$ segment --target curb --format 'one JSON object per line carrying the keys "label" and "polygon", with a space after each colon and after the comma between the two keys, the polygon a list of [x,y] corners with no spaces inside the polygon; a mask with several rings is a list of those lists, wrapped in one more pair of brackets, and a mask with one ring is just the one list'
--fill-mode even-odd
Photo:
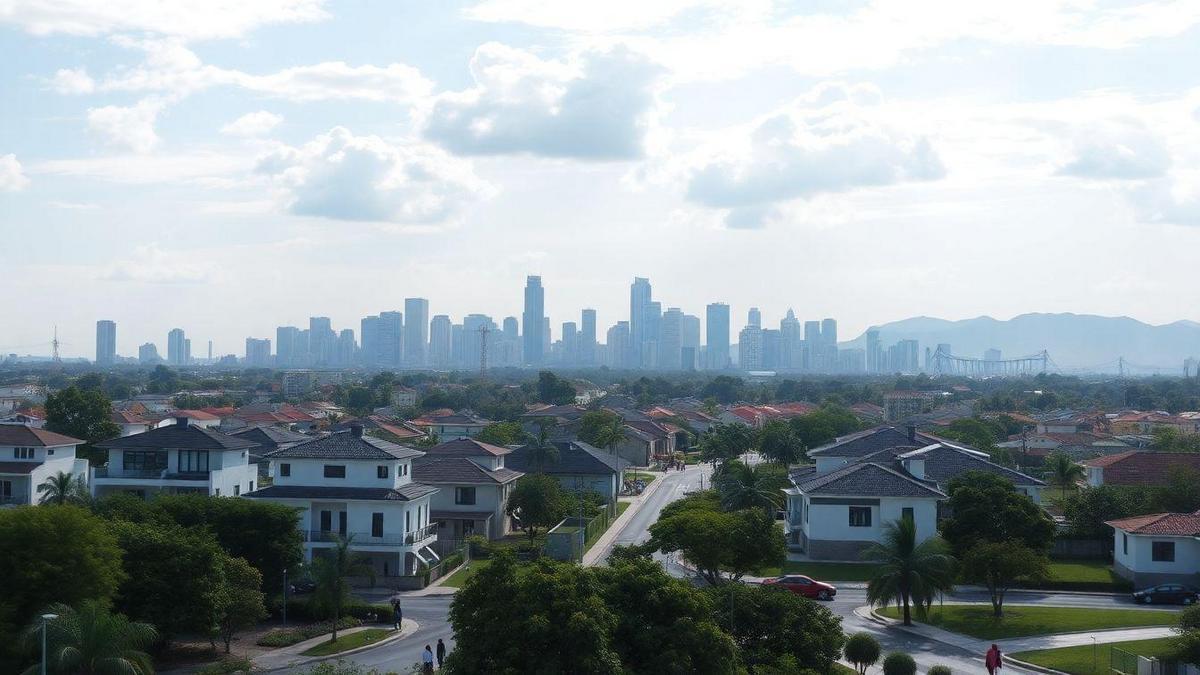
{"label": "curb", "polygon": [[[421,625],[410,619],[404,619],[400,631],[378,642],[329,655],[303,657],[297,653],[297,658],[284,664],[268,668],[257,669],[256,671],[265,673],[276,672],[314,663],[338,659],[353,655],[387,645],[413,635]],[[264,656],[272,653],[268,652]]]}
{"label": "curb", "polygon": [[1048,675],[1070,675],[1064,672],[1052,669],[1020,660],[1006,654],[1002,659],[1006,662],[1034,672],[1044,673]]}

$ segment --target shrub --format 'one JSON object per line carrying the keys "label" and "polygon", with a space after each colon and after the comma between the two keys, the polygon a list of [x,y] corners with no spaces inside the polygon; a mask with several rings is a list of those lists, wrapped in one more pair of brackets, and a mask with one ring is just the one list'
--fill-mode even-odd
{"label": "shrub", "polygon": [[[276,629],[263,634],[255,643],[260,646],[271,647],[286,647],[333,631],[333,621],[325,621],[307,625],[284,629]],[[345,616],[338,621],[337,629],[342,630],[361,626],[363,622],[355,617]]]}
{"label": "shrub", "polygon": [[860,674],[865,673],[866,669],[875,664],[881,655],[881,645],[871,634],[860,632],[849,636],[843,650],[845,658],[856,666]]}
{"label": "shrub", "polygon": [[950,667],[943,665],[935,665],[928,670],[928,675],[952,675],[952,671]]}
{"label": "shrub", "polygon": [[[371,614],[375,616],[375,621],[382,622],[389,621],[392,614],[391,606],[384,604],[371,604],[352,599],[344,604],[342,608],[342,616],[356,618],[362,621],[369,621]],[[306,621],[320,621],[329,619],[329,614],[323,612],[313,604],[310,598],[293,598],[288,600],[287,609],[288,617]]]}
{"label": "shrub", "polygon": [[1180,614],[1179,619],[1179,630],[1182,632],[1200,629],[1200,605],[1194,605],[1184,609]]}
{"label": "shrub", "polygon": [[205,667],[198,671],[197,675],[232,675],[244,673],[251,673],[253,669],[253,665],[250,659],[245,657],[230,657],[228,656],[215,663],[206,665]]}
{"label": "shrub", "polygon": [[474,559],[484,559],[489,558],[492,554],[495,546],[485,537],[481,535],[474,535],[466,538],[466,542],[470,546],[471,556]]}
{"label": "shrub", "polygon": [[884,675],[916,675],[916,664],[913,658],[909,654],[898,652],[892,652],[883,660],[883,669]]}
{"label": "shrub", "polygon": [[464,556],[460,551],[444,557],[442,562],[443,568],[443,573],[449,572],[460,566],[464,561]]}

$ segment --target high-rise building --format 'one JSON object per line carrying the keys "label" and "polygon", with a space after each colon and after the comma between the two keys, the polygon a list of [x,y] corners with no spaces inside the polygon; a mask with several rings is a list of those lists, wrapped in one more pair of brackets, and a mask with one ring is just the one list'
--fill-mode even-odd
{"label": "high-rise building", "polygon": [[562,348],[562,354],[561,363],[566,366],[573,367],[579,365],[579,344],[577,326],[576,322],[564,322],[562,325],[561,342]]}
{"label": "high-rise building", "polygon": [[597,333],[596,328],[596,309],[583,309],[581,315],[581,327],[579,347],[579,365],[584,366],[592,366],[596,364]]}
{"label": "high-rise building", "polygon": [[681,361],[682,339],[684,314],[680,308],[670,308],[662,315],[659,339],[657,343],[657,368],[665,370],[677,370],[681,368]]}
{"label": "high-rise building", "polygon": [[605,364],[612,368],[619,369],[630,367],[633,356],[632,340],[629,322],[619,321],[606,332]]}
{"label": "high-rise building", "polygon": [[802,354],[803,340],[802,327],[793,310],[789,308],[785,317],[780,323],[780,347],[779,368],[783,370],[800,370],[803,364]]}
{"label": "high-rise building", "polygon": [[739,366],[743,371],[758,371],[763,369],[763,332],[761,328],[753,325],[748,325],[740,331],[738,344]]}
{"label": "high-rise building", "polygon": [[347,367],[356,363],[358,355],[358,345],[355,339],[355,332],[351,329],[343,329],[339,332],[335,347],[334,357],[333,360],[334,364],[340,367]]}
{"label": "high-rise building", "polygon": [[759,328],[763,327],[762,326],[761,313],[758,307],[751,307],[748,312],[748,316],[747,325]]}
{"label": "high-rise building", "polygon": [[376,314],[360,319],[360,351],[359,360],[361,364],[367,367],[375,366],[379,357],[380,319]]}
{"label": "high-rise building", "polygon": [[96,364],[103,366],[111,365],[115,362],[116,354],[116,323],[110,320],[99,320],[96,324]]}
{"label": "high-rise building", "polygon": [[519,323],[516,317],[510,316],[504,319],[502,325],[502,340],[497,340],[497,358],[492,362],[508,367],[519,367],[523,365],[522,354],[522,344],[519,331]]}
{"label": "high-rise building", "polygon": [[724,303],[710,303],[706,309],[706,343],[707,370],[723,370],[730,367],[730,319],[729,306]]}
{"label": "high-rise building", "polygon": [[430,326],[430,341],[429,356],[431,365],[437,368],[448,368],[451,364],[451,341],[452,323],[448,315],[437,315],[432,318]]}
{"label": "high-rise building", "polygon": [[259,339],[247,337],[245,341],[245,364],[249,367],[266,367],[270,365],[271,355],[271,339]]}
{"label": "high-rise building", "polygon": [[698,316],[686,314],[682,317],[681,328],[681,354],[680,367],[685,370],[695,370],[699,366],[697,359],[700,352],[701,340],[701,321]]}
{"label": "high-rise building", "polygon": [[155,344],[151,343],[145,343],[139,346],[138,354],[139,364],[146,365],[156,364],[160,362],[161,358]]}
{"label": "high-rise building", "polygon": [[524,337],[523,350],[523,357],[526,365],[539,366],[544,362],[544,347],[546,338],[544,326],[546,318],[544,308],[544,291],[541,281],[541,276],[527,276],[527,282],[524,293],[524,308],[522,320],[522,332]]}
{"label": "high-rise building", "polygon": [[825,350],[821,330],[821,325],[819,321],[805,321],[804,324],[803,369],[812,372],[825,372],[824,357]]}
{"label": "high-rise building", "polygon": [[778,370],[780,366],[782,347],[782,334],[780,330],[776,329],[761,329],[762,337],[762,368],[765,370]]}
{"label": "high-rise building", "polygon": [[398,311],[388,311],[379,313],[380,318],[377,347],[376,365],[387,368],[397,368],[401,366],[402,362],[403,330],[403,313]]}
{"label": "high-rise building", "polygon": [[415,368],[419,368],[427,365],[427,347],[429,339],[429,300],[422,298],[406,298],[405,303],[404,349],[404,365]]}
{"label": "high-rise building", "polygon": [[481,367],[482,347],[484,338],[483,331],[488,331],[487,339],[491,345],[491,338],[498,332],[498,328],[489,316],[480,314],[468,314],[464,319],[463,323],[464,361],[462,365],[465,369],[477,369]]}
{"label": "high-rise building", "polygon": [[871,328],[866,331],[865,366],[867,372],[873,374],[882,372],[882,352],[880,335],[880,331],[876,328]]}
{"label": "high-rise building", "polygon": [[652,289],[648,278],[635,277],[630,290],[630,318],[629,323],[631,344],[633,356],[636,365],[640,365],[643,361],[643,344],[648,341],[647,333],[648,325],[648,314],[652,298]]}
{"label": "high-rise building", "polygon": [[185,332],[179,328],[174,328],[168,332],[168,353],[167,360],[170,365],[184,365],[188,363],[188,347]]}
{"label": "high-rise building", "polygon": [[320,366],[333,365],[337,334],[333,331],[329,317],[310,317],[309,324],[309,363]]}
{"label": "high-rise building", "polygon": [[465,349],[465,337],[463,324],[453,324],[451,327],[451,368],[462,368],[466,366]]}
{"label": "high-rise building", "polygon": [[182,360],[184,364],[191,364],[192,358],[191,342],[190,338],[185,338],[183,342],[183,356]]}
{"label": "high-rise building", "polygon": [[542,340],[543,360],[545,360],[545,355],[549,352],[553,339],[550,324],[550,320],[548,316],[543,316],[542,333]]}

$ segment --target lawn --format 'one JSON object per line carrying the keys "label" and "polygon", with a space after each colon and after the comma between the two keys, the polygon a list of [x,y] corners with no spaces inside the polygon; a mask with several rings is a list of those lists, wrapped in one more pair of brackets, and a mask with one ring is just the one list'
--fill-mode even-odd
{"label": "lawn", "polygon": [[339,653],[377,642],[396,631],[389,629],[370,628],[358,632],[342,635],[335,641],[325,641],[306,650],[301,654],[308,656],[321,656]]}
{"label": "lawn", "polygon": [[1131,583],[1115,574],[1108,563],[1101,561],[1052,561],[1049,566],[1049,578],[1043,583],[1035,585],[1040,588],[1067,590],[1108,590],[1117,591],[1132,590]]}
{"label": "lawn", "polygon": [[1115,647],[1133,654],[1150,657],[1160,657],[1169,653],[1172,637],[1146,640],[1081,646],[1022,652],[1011,655],[1016,659],[1075,675],[1105,675],[1109,674],[1110,648]]}
{"label": "lawn", "polygon": [[875,564],[861,563],[831,563],[786,561],[782,568],[770,568],[763,570],[761,576],[769,577],[784,574],[800,574],[808,576],[816,580],[830,582],[862,582],[869,581],[877,568]]}
{"label": "lawn", "polygon": [[858,675],[856,670],[854,668],[845,665],[838,662],[834,662],[830,670],[828,675]]}
{"label": "lawn", "polygon": [[625,478],[630,481],[637,480],[642,480],[647,486],[653,482],[657,478],[656,474],[644,472],[625,472]]}
{"label": "lawn", "polygon": [[[993,617],[990,605],[946,605],[931,611],[927,623],[954,632],[986,640],[1002,639],[1027,636],[1119,628],[1174,625],[1178,620],[1178,612],[1134,609],[1108,609],[1006,605],[1003,617],[998,620]],[[879,611],[885,616],[899,619],[900,613],[895,606]]]}

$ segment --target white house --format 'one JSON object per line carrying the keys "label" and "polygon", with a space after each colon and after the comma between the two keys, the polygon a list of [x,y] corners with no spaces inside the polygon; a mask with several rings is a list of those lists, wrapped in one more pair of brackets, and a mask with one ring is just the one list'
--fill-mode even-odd
{"label": "white house", "polygon": [[413,481],[413,460],[423,456],[423,452],[364,435],[362,425],[354,425],[349,429],[268,453],[274,484],[243,495],[249,498],[266,500],[295,507],[298,513],[298,526],[303,535],[306,561],[335,545],[338,537],[351,539],[351,549],[367,554],[378,575],[386,577],[414,575],[421,563],[434,563],[439,557],[429,548],[436,542],[437,526],[431,515],[431,498],[439,488]]}
{"label": "white house", "polygon": [[126,492],[144,496],[157,492],[206,494],[216,496],[234,496],[255,490],[258,478],[256,466],[250,462],[249,450],[258,446],[255,442],[221,433],[214,429],[191,425],[187,417],[178,417],[173,423],[144,432],[97,443],[95,447],[109,451],[106,466],[93,469],[91,483],[93,495],[98,497],[117,492]]}
{"label": "white house", "polygon": [[527,473],[540,472],[555,478],[564,489],[570,491],[592,491],[600,494],[614,507],[622,486],[625,471],[630,465],[628,461],[581,441],[553,441],[557,451],[557,456],[548,461],[539,461],[539,454],[533,444],[519,447],[506,457],[506,466],[511,469]]}
{"label": "white house", "polygon": [[87,460],[77,457],[76,450],[84,441],[41,429],[20,425],[5,424],[0,426],[0,506],[26,505],[39,503],[38,487],[50,477],[60,472],[74,475],[81,480],[87,480]]}
{"label": "white house", "polygon": [[511,531],[510,520],[505,512],[508,496],[514,484],[524,473],[505,467],[505,458],[512,450],[470,439],[457,439],[427,449],[425,456],[414,461],[414,476],[416,481],[438,487],[439,491],[432,496],[432,518],[439,525],[438,539],[443,551],[467,537],[476,534],[492,539],[501,538]]}
{"label": "white house", "polygon": [[464,410],[445,414],[430,414],[408,422],[430,435],[435,435],[440,441],[444,441],[475,436],[493,421],[481,418],[470,411]]}
{"label": "white house", "polygon": [[1200,568],[1200,512],[1194,513],[1163,513],[1132,517],[1107,522],[1114,530],[1114,570],[1120,575],[1134,582],[1138,588],[1177,581],[1193,585]]}

